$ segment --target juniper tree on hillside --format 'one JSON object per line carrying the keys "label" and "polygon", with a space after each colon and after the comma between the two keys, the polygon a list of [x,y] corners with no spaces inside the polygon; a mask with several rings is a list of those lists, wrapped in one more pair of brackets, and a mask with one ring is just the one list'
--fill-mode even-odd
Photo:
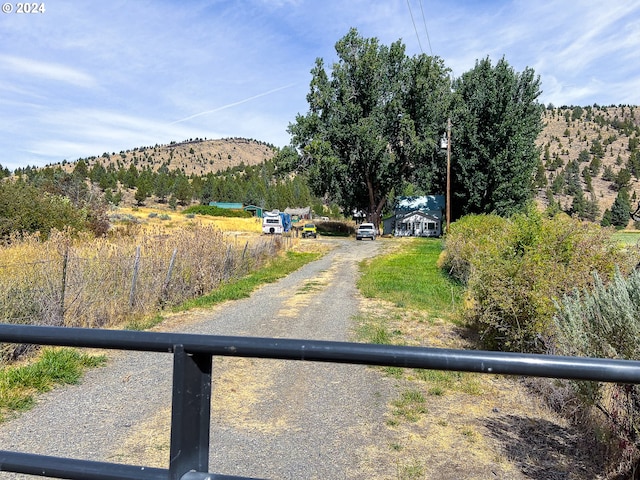
{"label": "juniper tree on hillside", "polygon": [[627,188],[621,188],[611,208],[611,225],[621,228],[626,227],[629,222],[631,209],[629,194]]}

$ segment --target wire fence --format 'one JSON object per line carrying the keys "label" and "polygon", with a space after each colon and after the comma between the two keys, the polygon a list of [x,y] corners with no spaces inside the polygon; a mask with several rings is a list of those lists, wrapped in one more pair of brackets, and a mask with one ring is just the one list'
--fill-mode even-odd
{"label": "wire fence", "polygon": [[[278,236],[261,237],[243,242],[231,241],[218,229],[204,225],[169,233],[165,231],[151,232],[136,238],[95,239],[90,242],[71,238],[63,234],[54,235],[48,242],[33,242],[26,240],[23,244],[4,247],[0,253],[0,322],[5,323],[98,328],[149,315],[162,309],[205,294],[227,282],[263,265],[265,261],[290,245],[289,239]],[[29,347],[24,345],[0,345],[0,361],[14,360],[26,352]]]}

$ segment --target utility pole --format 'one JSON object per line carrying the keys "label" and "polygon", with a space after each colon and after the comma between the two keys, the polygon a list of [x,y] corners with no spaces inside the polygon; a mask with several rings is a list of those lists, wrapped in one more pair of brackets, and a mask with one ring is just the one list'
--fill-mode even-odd
{"label": "utility pole", "polygon": [[451,155],[451,121],[449,117],[447,120],[447,163],[446,186],[446,229],[445,233],[448,234],[449,233],[450,219],[450,189],[451,191],[450,182],[450,175],[451,163],[450,159]]}

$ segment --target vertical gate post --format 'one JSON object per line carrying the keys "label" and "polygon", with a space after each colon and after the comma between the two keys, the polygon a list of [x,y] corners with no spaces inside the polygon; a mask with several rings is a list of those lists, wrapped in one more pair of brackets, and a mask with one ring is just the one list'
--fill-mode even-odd
{"label": "vertical gate post", "polygon": [[183,345],[175,345],[174,351],[172,414],[170,448],[169,480],[179,480],[186,473],[193,470],[197,472],[208,472],[210,428],[212,354],[189,354],[185,352]]}

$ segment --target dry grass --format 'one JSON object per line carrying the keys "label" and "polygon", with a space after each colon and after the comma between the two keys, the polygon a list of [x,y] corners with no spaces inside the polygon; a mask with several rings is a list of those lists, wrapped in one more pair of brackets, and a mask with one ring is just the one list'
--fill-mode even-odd
{"label": "dry grass", "polygon": [[[231,138],[229,139],[199,139],[175,142],[167,145],[141,146],[120,153],[110,152],[93,152],[94,155],[102,155],[98,157],[88,158],[84,160],[90,168],[99,162],[106,168],[111,165],[117,169],[121,166],[127,169],[134,161],[139,170],[149,167],[155,171],[163,164],[167,164],[170,170],[180,169],[188,176],[193,174],[203,176],[209,173],[224,170],[229,167],[234,167],[242,163],[246,165],[255,165],[272,158],[275,152],[268,144],[242,138]],[[67,171],[72,171],[76,162],[59,165]]]}
{"label": "dry grass", "polygon": [[[588,441],[564,419],[547,408],[541,398],[533,396],[527,386],[517,378],[467,373],[412,369],[386,368],[382,372],[396,379],[400,390],[398,398],[389,406],[386,418],[387,429],[387,449],[367,451],[367,463],[362,468],[373,468],[379,462],[394,463],[398,479],[477,479],[496,478],[514,480],[535,479],[539,480],[599,478],[597,460]],[[424,311],[414,311],[379,300],[363,299],[362,311],[372,312],[373,322],[383,321],[389,343],[442,348],[469,349],[477,344],[474,334],[463,327],[452,324],[449,319],[432,317]]]}
{"label": "dry grass", "polygon": [[[180,212],[166,208],[146,207],[116,207],[111,213],[122,216],[135,218],[138,223],[145,229],[158,227],[170,229],[177,227],[189,227],[195,224],[215,227],[226,233],[261,233],[261,224],[258,218],[215,217],[205,215],[187,216]],[[123,223],[127,224],[126,219]]]}
{"label": "dry grass", "polygon": [[[276,242],[255,233],[255,219],[245,219],[191,218],[176,214],[169,219],[150,209],[121,209],[118,214],[120,219],[106,238],[95,239],[87,237],[75,238],[55,232],[47,242],[40,242],[35,236],[15,241],[8,246],[0,247],[0,307],[3,322],[90,327],[110,327],[150,316],[161,309],[210,292],[223,282],[243,275],[262,264],[283,246],[291,246],[286,242]],[[5,360],[15,359],[25,352],[25,346],[5,346],[0,353]],[[219,225],[235,229],[231,232],[224,232]]]}

